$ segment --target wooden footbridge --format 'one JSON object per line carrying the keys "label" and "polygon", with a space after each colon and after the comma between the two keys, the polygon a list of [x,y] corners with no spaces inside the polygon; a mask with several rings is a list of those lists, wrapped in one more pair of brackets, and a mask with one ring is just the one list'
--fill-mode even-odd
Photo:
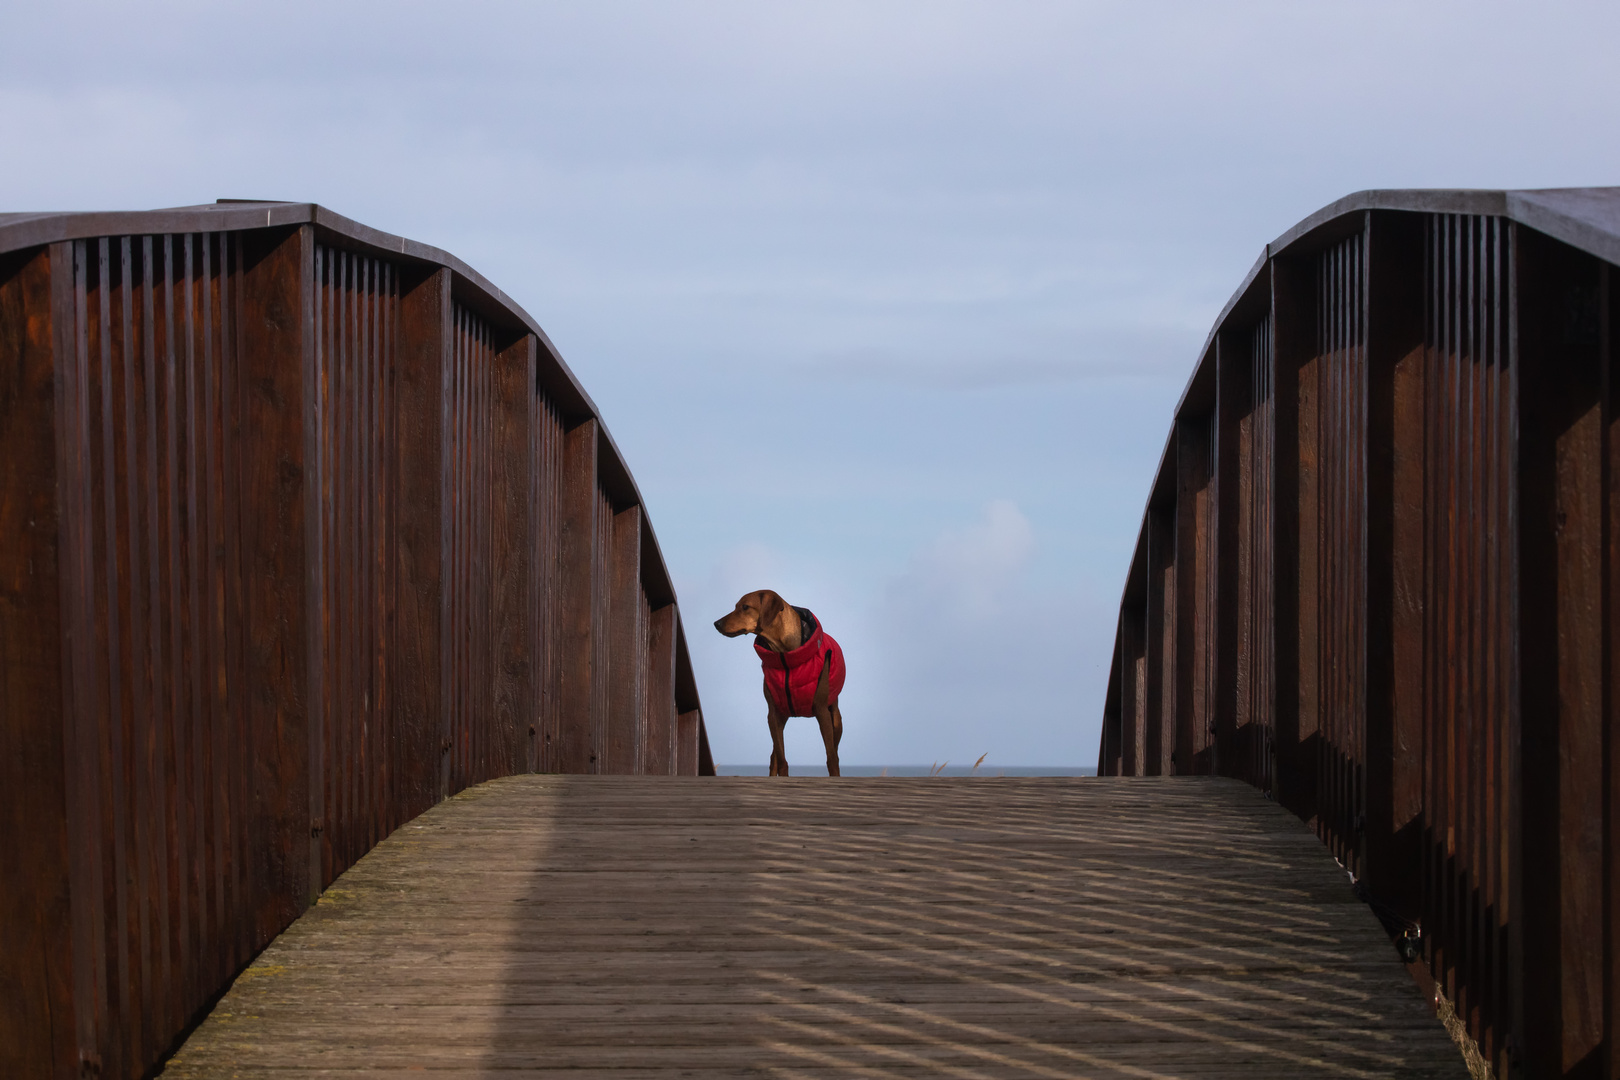
{"label": "wooden footbridge", "polygon": [[712,780],[519,776],[474,786],[403,827],[348,871],[246,970],[164,1072],[174,1078],[460,1075],[551,1077],[1387,1077],[1466,1077],[1461,1058],[1343,872],[1299,820],[1236,781],[1002,779]]}
{"label": "wooden footbridge", "polygon": [[0,1076],[79,1078],[455,1073],[602,1076],[1457,1076],[1463,1065],[1396,953],[1398,941],[1439,981],[1499,1076],[1619,1078],[1620,710],[1619,414],[1620,192],[1368,192],[1326,209],[1272,244],[1223,313],[1181,401],[1125,588],[1096,780],[715,778],[673,588],[638,489],[594,405],[532,317],[456,258],[303,203],[240,203],[130,214],[0,214],[0,994]]}

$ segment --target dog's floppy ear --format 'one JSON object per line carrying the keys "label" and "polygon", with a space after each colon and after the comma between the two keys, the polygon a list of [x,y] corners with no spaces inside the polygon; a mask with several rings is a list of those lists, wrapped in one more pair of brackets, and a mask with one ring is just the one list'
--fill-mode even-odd
{"label": "dog's floppy ear", "polygon": [[787,606],[782,598],[772,590],[762,590],[759,595],[760,599],[760,611],[758,625],[761,630],[774,625],[784,614]]}

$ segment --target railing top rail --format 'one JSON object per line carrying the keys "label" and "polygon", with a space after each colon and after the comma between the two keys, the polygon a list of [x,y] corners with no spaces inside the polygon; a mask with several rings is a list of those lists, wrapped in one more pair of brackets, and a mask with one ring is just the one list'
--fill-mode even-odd
{"label": "railing top rail", "polygon": [[[1620,265],[1620,190],[1620,186],[1516,190],[1472,189],[1370,189],[1352,193],[1309,215],[1267,244],[1212,324],[1172,414],[1170,429],[1141,515],[1145,524],[1149,511],[1168,496],[1167,481],[1177,422],[1195,406],[1213,375],[1212,362],[1216,340],[1233,316],[1250,308],[1269,309],[1269,302],[1253,294],[1269,282],[1268,269],[1272,258],[1312,250],[1340,236],[1345,218],[1368,211],[1393,211],[1500,216],[1519,223],[1612,264]],[[1140,535],[1125,577],[1122,598],[1132,596],[1141,586],[1144,554]]]}
{"label": "railing top rail", "polygon": [[[552,368],[541,381],[573,421],[596,419],[604,450],[602,475],[611,496],[624,505],[646,506],[641,493],[599,410],[539,323],[515,300],[458,257],[439,248],[375,229],[314,203],[261,200],[221,200],[216,203],[145,211],[120,211],[0,213],[0,255],[57,242],[107,236],[199,232],[226,232],[310,224],[327,236],[339,239],[345,248],[422,267],[446,267],[452,272],[456,297],[506,329],[534,334]],[[647,531],[656,572],[649,583],[650,598],[670,603],[676,594],[653,527],[644,513],[643,528]]]}

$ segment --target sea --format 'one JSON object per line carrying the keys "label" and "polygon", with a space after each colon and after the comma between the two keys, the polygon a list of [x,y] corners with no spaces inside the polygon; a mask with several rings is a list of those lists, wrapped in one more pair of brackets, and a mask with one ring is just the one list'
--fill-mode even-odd
{"label": "sea", "polygon": [[[1096,775],[1096,766],[1017,766],[983,765],[976,768],[970,765],[946,764],[914,765],[841,765],[841,774],[846,777],[923,777],[934,776],[957,777],[1092,777]],[[766,764],[752,765],[716,765],[716,774],[723,776],[766,776],[770,774]],[[790,764],[790,776],[828,776],[825,765],[804,765]]]}

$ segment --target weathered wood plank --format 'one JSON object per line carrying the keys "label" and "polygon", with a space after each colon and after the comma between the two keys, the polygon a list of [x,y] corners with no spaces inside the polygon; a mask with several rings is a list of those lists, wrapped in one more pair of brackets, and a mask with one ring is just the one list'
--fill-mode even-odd
{"label": "weathered wood plank", "polygon": [[636,1077],[757,1075],[1168,1076],[1463,1076],[1461,1061],[1373,919],[1315,837],[1296,819],[1235,781],[1195,778],[1096,781],[983,779],[801,780],[519,776],[474,787],[403,827],[350,870],[250,968],[168,1067],[167,1077],[453,1072],[459,1075]]}

